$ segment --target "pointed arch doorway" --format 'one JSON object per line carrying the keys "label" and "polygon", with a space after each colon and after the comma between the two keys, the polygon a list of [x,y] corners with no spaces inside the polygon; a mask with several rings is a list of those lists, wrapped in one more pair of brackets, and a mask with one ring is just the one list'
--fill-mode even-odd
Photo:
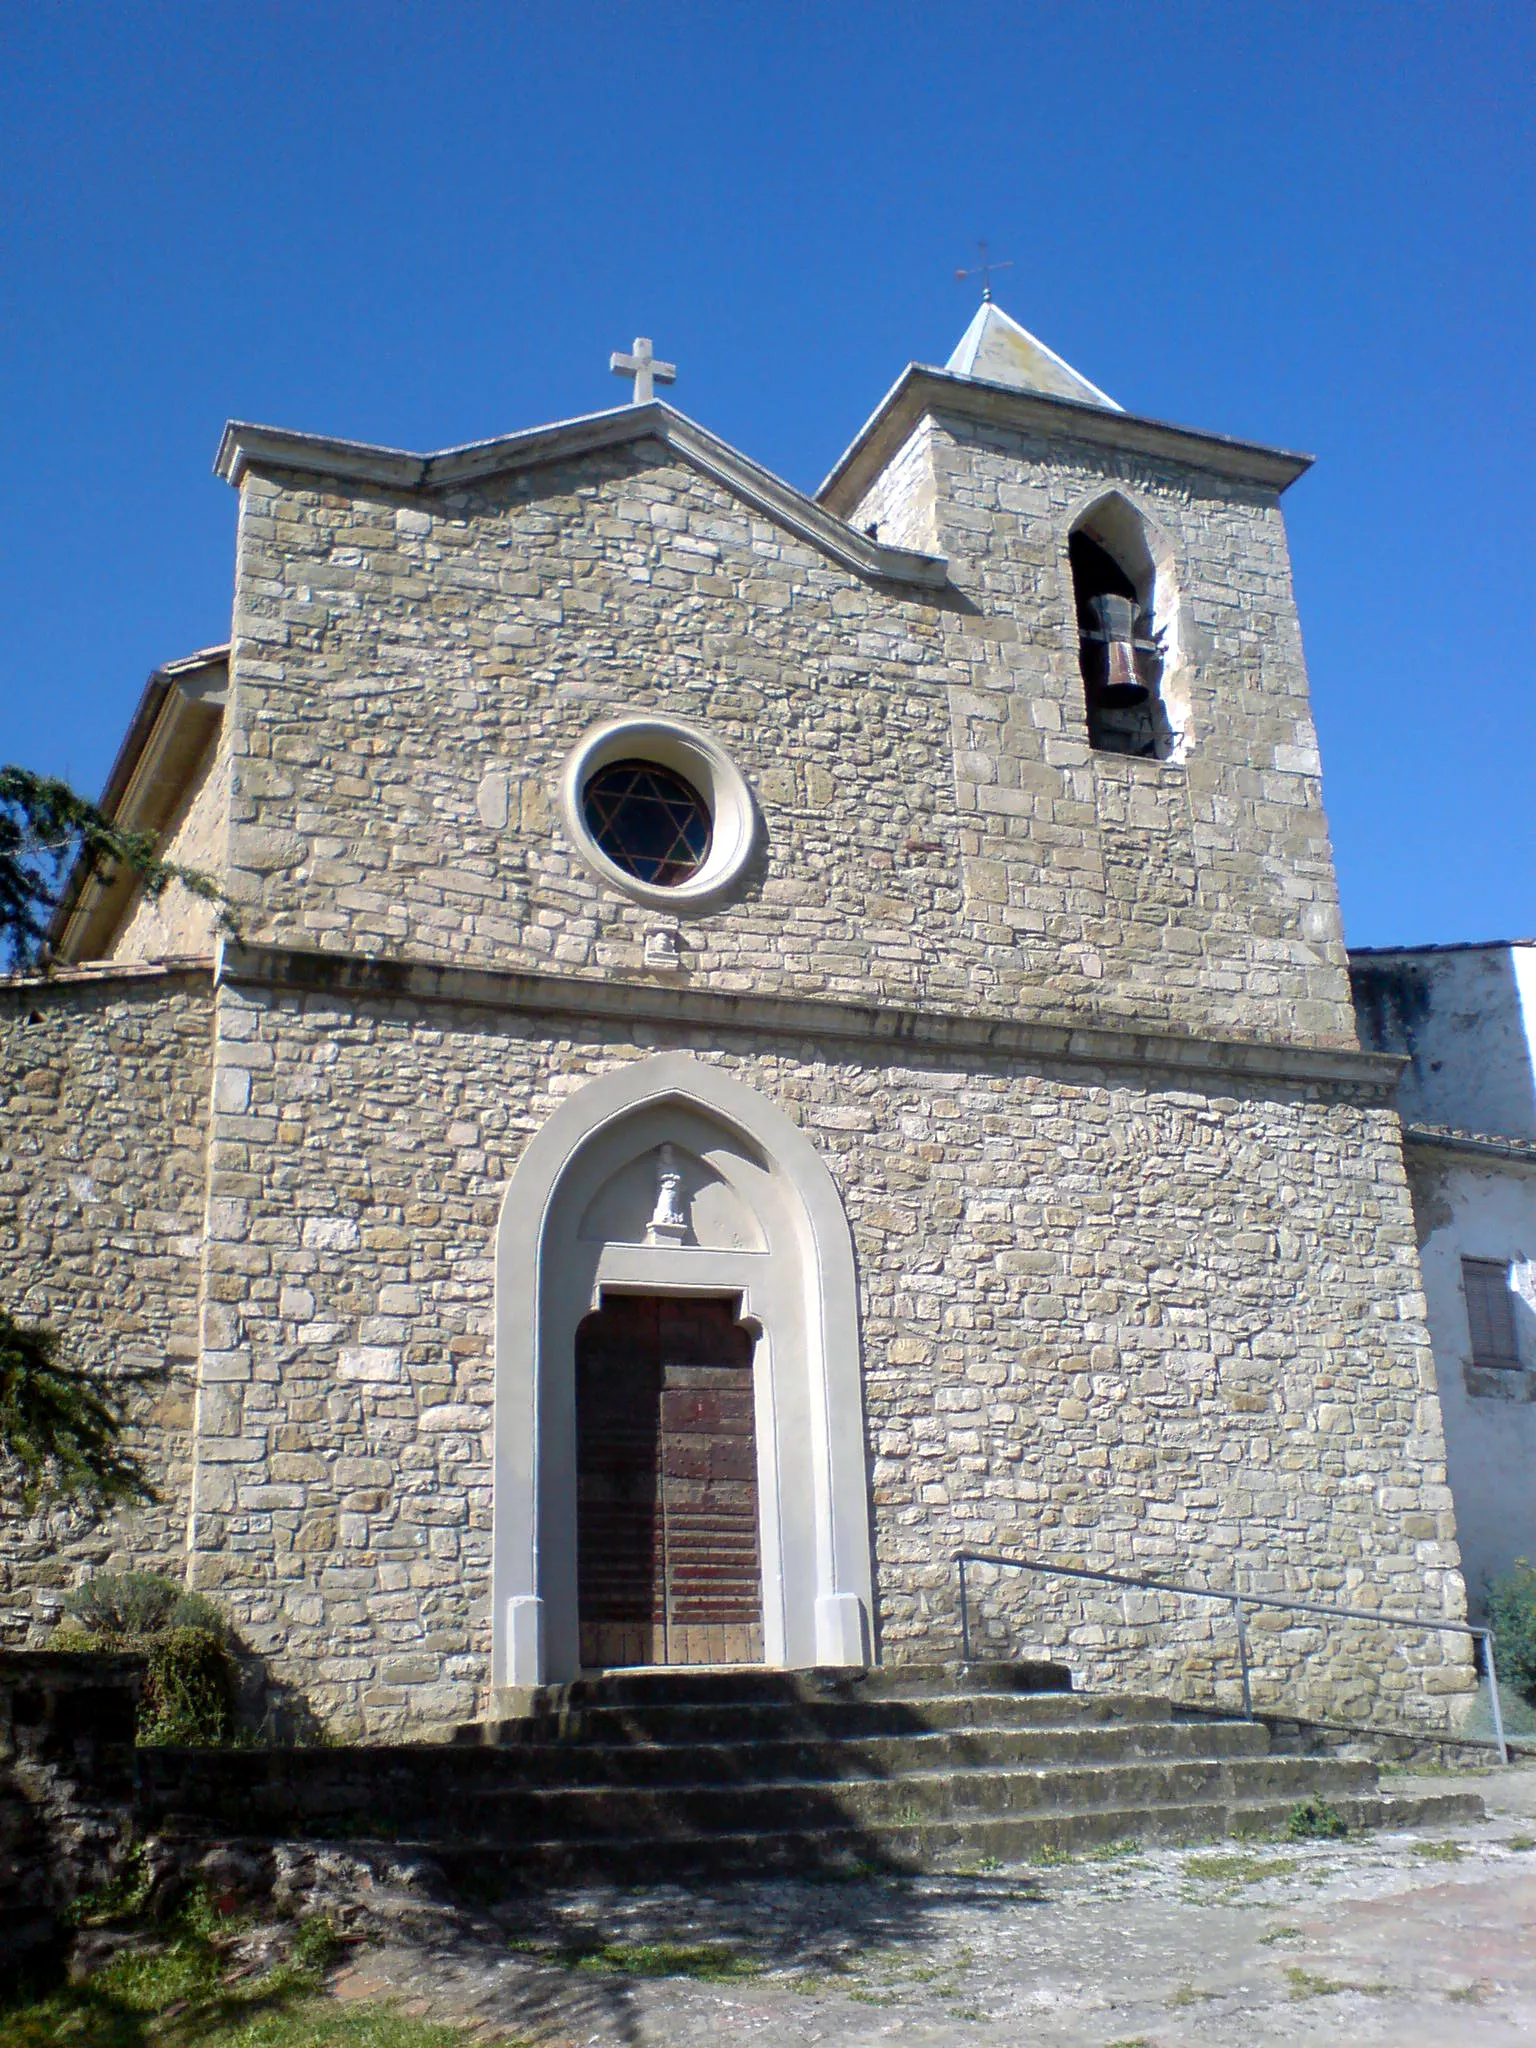
{"label": "pointed arch doorway", "polygon": [[[624,1662],[625,1642],[594,1629],[633,1626],[644,1660],[738,1662],[752,1639],[707,1635],[710,1627],[749,1629],[746,1552],[754,1516],[761,1660],[771,1666],[862,1665],[870,1660],[871,1569],[853,1247],[829,1171],[803,1132],[767,1098],[685,1053],[630,1062],[569,1097],[528,1145],[509,1186],[498,1229],[493,1574],[493,1686],[520,1687],[570,1679],[590,1660]],[[578,1386],[601,1402],[628,1403],[629,1474],[585,1472]],[[687,1320],[718,1335],[717,1356],[676,1356],[673,1413],[664,1413],[666,1350]],[[627,1539],[612,1533],[595,1574],[582,1564],[582,1491],[589,1537],[605,1517],[629,1522]],[[684,1509],[669,1564],[661,1508],[664,1477]],[[628,1366],[614,1360],[616,1330],[633,1336],[650,1316],[653,1354],[630,1344]],[[730,1592],[713,1612],[700,1592],[712,1570]],[[657,1483],[649,1499],[635,1469],[648,1458]],[[615,1590],[611,1568],[622,1553],[627,1589]],[[705,1631],[664,1641],[656,1656],[660,1628]],[[715,1376],[709,1385],[686,1380],[690,1368]],[[595,1458],[602,1423],[585,1431]],[[608,1362],[578,1370],[578,1354]]]}

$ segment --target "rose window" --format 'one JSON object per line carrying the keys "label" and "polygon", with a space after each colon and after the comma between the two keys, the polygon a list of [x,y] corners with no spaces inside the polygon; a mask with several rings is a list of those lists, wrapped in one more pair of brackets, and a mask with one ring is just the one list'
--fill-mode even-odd
{"label": "rose window", "polygon": [[582,811],[587,830],[603,853],[621,870],[644,884],[670,888],[685,883],[701,871],[711,848],[712,824],[709,810],[696,788],[679,774],[652,761],[625,758],[600,767],[583,786]]}

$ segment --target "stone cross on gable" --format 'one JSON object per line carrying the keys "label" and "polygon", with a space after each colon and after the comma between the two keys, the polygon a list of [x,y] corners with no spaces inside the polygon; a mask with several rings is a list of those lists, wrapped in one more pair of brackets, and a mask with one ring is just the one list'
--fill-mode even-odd
{"label": "stone cross on gable", "polygon": [[614,352],[610,359],[610,369],[616,375],[632,377],[634,381],[631,403],[642,404],[654,400],[654,382],[670,384],[676,381],[676,365],[654,359],[652,340],[647,337],[635,337],[631,353]]}

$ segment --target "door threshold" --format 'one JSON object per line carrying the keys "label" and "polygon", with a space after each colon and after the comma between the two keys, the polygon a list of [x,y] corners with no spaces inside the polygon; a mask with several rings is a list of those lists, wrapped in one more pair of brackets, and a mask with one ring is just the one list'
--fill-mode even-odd
{"label": "door threshold", "polygon": [[760,1660],[741,1662],[614,1665],[581,1668],[579,1674],[581,1679],[643,1675],[650,1676],[697,1672],[725,1673],[760,1672],[785,1668],[770,1666]]}

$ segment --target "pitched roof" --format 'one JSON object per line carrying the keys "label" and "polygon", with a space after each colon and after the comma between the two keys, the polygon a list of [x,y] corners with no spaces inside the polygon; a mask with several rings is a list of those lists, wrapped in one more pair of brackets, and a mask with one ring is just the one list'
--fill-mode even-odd
{"label": "pitched roof", "polygon": [[674,455],[858,575],[878,580],[940,589],[949,578],[945,559],[875,541],[659,399],[426,454],[238,422],[227,424],[214,465],[216,473],[237,487],[251,466],[309,473],[423,495],[459,488],[499,475],[643,439],[659,441]]}
{"label": "pitched roof", "polygon": [[963,377],[1097,406],[1119,413],[1124,409],[988,298],[984,300],[944,368]]}
{"label": "pitched roof", "polygon": [[1108,409],[1104,404],[1056,397],[1020,387],[1009,387],[918,364],[909,364],[819,487],[816,499],[830,510],[851,517],[874,478],[896,456],[919,421],[927,414],[945,414],[1032,433],[1047,439],[1087,442],[1121,452],[1144,453],[1280,493],[1311,466],[1312,457]]}
{"label": "pitched roof", "polygon": [[[229,646],[225,643],[167,663],[152,672],[107,778],[98,808],[116,824],[132,831],[163,833],[222,720],[227,690]],[[130,867],[98,873],[83,857],[76,862],[51,923],[50,938],[56,960],[66,963],[95,957],[105,948],[129,906],[139,884]]]}

